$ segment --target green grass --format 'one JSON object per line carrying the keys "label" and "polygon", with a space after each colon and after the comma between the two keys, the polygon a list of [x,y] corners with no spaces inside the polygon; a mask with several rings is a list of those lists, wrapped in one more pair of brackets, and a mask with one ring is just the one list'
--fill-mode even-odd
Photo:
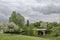
{"label": "green grass", "polygon": [[11,34],[0,34],[0,40],[50,40],[48,39],[38,37],[28,36],[21,35]]}

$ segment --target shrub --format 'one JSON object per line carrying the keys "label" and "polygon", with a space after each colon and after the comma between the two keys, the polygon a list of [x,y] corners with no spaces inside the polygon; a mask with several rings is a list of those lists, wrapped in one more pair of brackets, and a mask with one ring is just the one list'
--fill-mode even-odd
{"label": "shrub", "polygon": [[20,29],[19,31],[19,27],[14,23],[12,22],[10,23],[9,23],[5,30],[5,33],[19,33]]}

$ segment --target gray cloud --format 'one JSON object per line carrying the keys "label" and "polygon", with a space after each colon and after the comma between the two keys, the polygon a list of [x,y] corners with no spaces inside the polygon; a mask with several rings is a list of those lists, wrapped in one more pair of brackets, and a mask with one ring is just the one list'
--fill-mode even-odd
{"label": "gray cloud", "polygon": [[33,11],[37,11],[44,14],[60,14],[60,5],[48,4],[47,6],[41,7],[39,6],[34,8],[33,6],[32,8]]}
{"label": "gray cloud", "polygon": [[[0,0],[0,15],[2,15],[4,16],[0,16],[0,19],[4,18],[2,19],[5,20],[3,19],[8,20],[8,18],[11,14],[12,11],[15,10],[20,13],[27,19],[30,18],[28,19],[32,22],[41,21],[39,20],[48,21],[55,21],[56,18],[56,21],[60,20],[59,18],[60,16],[60,0]],[[1,7],[2,7],[2,8],[1,9]],[[50,15],[49,16],[49,14],[50,14]],[[56,14],[56,15],[55,16],[55,14]]]}
{"label": "gray cloud", "polygon": [[35,0],[39,3],[60,3],[60,0]]}

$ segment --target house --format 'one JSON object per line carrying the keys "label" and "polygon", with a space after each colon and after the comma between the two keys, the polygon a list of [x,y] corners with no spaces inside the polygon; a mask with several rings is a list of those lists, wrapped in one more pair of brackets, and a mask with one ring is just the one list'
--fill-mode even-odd
{"label": "house", "polygon": [[41,20],[40,24],[40,28],[35,28],[34,30],[38,32],[38,35],[44,35],[42,36],[46,35],[47,27],[47,22],[42,22]]}
{"label": "house", "polygon": [[43,35],[43,37],[46,33],[47,29],[33,29],[38,32],[38,35]]}

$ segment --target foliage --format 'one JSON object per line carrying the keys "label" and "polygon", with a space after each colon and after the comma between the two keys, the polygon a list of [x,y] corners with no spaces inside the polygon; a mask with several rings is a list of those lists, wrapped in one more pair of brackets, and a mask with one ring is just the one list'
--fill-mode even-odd
{"label": "foliage", "polygon": [[37,28],[34,28],[33,33],[34,36],[38,36],[38,31],[34,30]]}
{"label": "foliage", "polygon": [[17,20],[16,15],[17,17],[17,15],[15,11],[13,11],[13,14],[12,12],[10,19],[9,17],[9,22],[14,22],[16,25],[17,23],[16,24]]}
{"label": "foliage", "polygon": [[14,24],[16,23],[11,22],[11,24],[10,22],[5,30],[7,30],[4,32],[11,33],[19,33],[19,29],[18,25]]}
{"label": "foliage", "polygon": [[17,13],[14,11],[12,12],[14,13],[12,13],[10,18],[9,19],[10,22],[13,22],[17,25],[21,27],[24,25],[24,20],[25,20],[23,16],[21,14]]}
{"label": "foliage", "polygon": [[37,22],[32,24],[35,26],[33,27],[40,28],[40,22]]}

